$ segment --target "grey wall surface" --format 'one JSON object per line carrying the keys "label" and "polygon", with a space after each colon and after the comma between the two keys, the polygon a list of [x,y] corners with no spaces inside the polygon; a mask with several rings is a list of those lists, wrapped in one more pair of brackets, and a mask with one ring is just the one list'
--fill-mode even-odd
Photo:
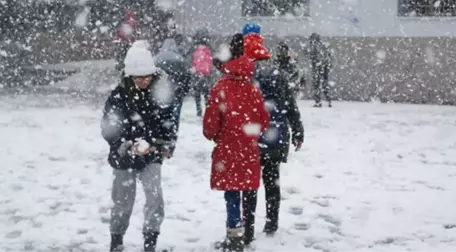
{"label": "grey wall surface", "polygon": [[[393,37],[376,37],[372,38],[354,37],[322,37],[323,41],[328,43],[333,53],[333,68],[330,75],[330,80],[334,82],[333,91],[334,98],[340,100],[367,101],[378,99],[384,102],[396,102],[442,104],[456,104],[456,85],[454,69],[456,65],[456,38],[444,37],[415,37],[411,38]],[[31,45],[35,56],[36,64],[41,62],[56,63],[83,60],[112,58],[115,46],[109,38],[98,40],[76,37],[64,39],[44,36],[35,40]],[[298,53],[299,64],[307,79],[306,98],[311,96],[311,86],[310,66],[307,51],[307,37],[298,37],[294,36],[285,38],[271,37],[265,37],[266,43],[271,50],[280,39],[284,39],[289,43],[292,50]],[[219,37],[214,39],[213,43],[215,49],[224,39]]]}

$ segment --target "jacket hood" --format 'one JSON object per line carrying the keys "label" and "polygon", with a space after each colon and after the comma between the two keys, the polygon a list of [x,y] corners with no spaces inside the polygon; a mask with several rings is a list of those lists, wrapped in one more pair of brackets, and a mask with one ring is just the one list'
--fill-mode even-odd
{"label": "jacket hood", "polygon": [[229,76],[242,77],[246,79],[251,79],[253,76],[255,67],[253,61],[249,58],[245,56],[241,56],[241,57],[231,60],[221,65],[219,68],[220,71]]}
{"label": "jacket hood", "polygon": [[160,49],[158,54],[155,57],[157,61],[184,61],[184,58],[179,54],[179,50],[176,43],[173,39],[166,39]]}
{"label": "jacket hood", "polygon": [[266,60],[270,58],[271,56],[269,51],[264,45],[264,40],[262,36],[258,34],[253,33],[249,33],[249,34],[244,36],[244,55],[245,55],[252,59],[257,60]]}

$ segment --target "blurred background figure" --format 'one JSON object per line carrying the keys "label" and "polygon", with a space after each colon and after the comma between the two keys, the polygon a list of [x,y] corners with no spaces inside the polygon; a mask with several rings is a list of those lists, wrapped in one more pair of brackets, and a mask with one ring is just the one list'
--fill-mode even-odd
{"label": "blurred background figure", "polygon": [[197,116],[202,117],[201,95],[204,97],[205,106],[207,106],[209,92],[212,82],[212,51],[210,45],[210,39],[209,32],[205,29],[199,29],[195,34],[193,38],[194,45],[191,51],[192,66],[193,78],[193,88],[196,105],[197,112]]}
{"label": "blurred background figure", "polygon": [[330,94],[329,77],[329,73],[331,66],[331,56],[328,48],[322,43],[319,35],[315,33],[312,33],[309,40],[310,48],[310,56],[312,72],[312,80],[314,91],[314,97],[315,103],[314,107],[322,107],[321,100],[321,96],[322,90],[328,102],[328,106],[332,107]]}
{"label": "blurred background figure", "polygon": [[292,90],[295,96],[300,92],[301,86],[299,75],[299,71],[297,65],[297,56],[291,54],[289,47],[285,41],[280,41],[276,48],[276,53],[275,57],[273,61],[276,66],[278,70],[282,72],[288,82],[287,83]]}
{"label": "blurred background figure", "polygon": [[123,62],[125,57],[128,50],[138,37],[140,31],[140,27],[138,18],[135,12],[131,9],[127,9],[125,13],[124,18],[122,22],[115,31],[117,48],[115,52],[116,70],[123,71],[124,67],[124,63]]}

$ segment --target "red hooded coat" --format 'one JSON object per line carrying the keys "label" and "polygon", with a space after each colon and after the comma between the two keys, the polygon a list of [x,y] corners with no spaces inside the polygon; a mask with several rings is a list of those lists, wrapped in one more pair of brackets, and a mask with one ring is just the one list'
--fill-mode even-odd
{"label": "red hooded coat", "polygon": [[214,86],[211,90],[203,121],[203,134],[207,139],[215,141],[216,145],[212,154],[211,189],[226,191],[241,191],[258,189],[260,185],[261,171],[258,142],[260,133],[265,132],[269,124],[269,113],[265,107],[261,92],[250,80],[253,76],[254,66],[253,61],[244,55],[219,67],[225,74]]}

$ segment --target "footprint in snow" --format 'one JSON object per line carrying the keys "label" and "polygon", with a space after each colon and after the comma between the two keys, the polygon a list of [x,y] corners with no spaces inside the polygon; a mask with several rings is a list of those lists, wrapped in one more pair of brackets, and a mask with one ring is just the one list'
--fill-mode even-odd
{"label": "footprint in snow", "polygon": [[22,235],[22,231],[18,230],[17,230],[10,232],[5,235],[5,238],[12,239],[14,239],[20,237]]}
{"label": "footprint in snow", "polygon": [[303,207],[299,206],[293,206],[295,207],[290,207],[289,212],[294,215],[301,215],[303,212]]}
{"label": "footprint in snow", "polygon": [[304,231],[310,229],[311,225],[308,223],[301,222],[297,222],[295,223],[294,224],[294,228],[297,230]]}
{"label": "footprint in snow", "polygon": [[188,238],[184,240],[188,243],[195,243],[199,241],[201,239],[194,237],[190,238]]}
{"label": "footprint in snow", "polygon": [[341,225],[341,221],[339,220],[335,217],[330,215],[320,214],[319,213],[318,218],[324,219],[323,220],[338,227],[342,226]]}

